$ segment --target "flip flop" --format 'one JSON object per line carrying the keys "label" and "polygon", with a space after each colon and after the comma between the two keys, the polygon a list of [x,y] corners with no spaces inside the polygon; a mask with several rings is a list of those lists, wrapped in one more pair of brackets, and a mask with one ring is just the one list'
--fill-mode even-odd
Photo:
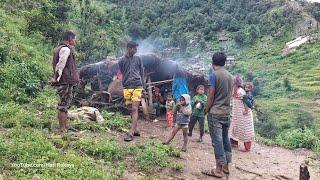
{"label": "flip flop", "polygon": [[222,170],[224,172],[222,173],[229,174],[231,173],[227,170],[223,168]]}
{"label": "flip flop", "polygon": [[230,173],[229,169],[228,169],[223,166],[222,167],[222,172],[226,174],[230,174]]}
{"label": "flip flop", "polygon": [[222,174],[221,176],[214,173],[214,170],[205,170],[200,172],[203,174],[209,176],[218,178],[222,178]]}

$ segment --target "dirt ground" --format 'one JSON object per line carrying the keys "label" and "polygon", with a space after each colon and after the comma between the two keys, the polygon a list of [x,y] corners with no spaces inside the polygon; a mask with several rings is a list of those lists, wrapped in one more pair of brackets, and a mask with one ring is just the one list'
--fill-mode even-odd
{"label": "dirt ground", "polygon": [[[307,160],[309,164],[308,166],[310,173],[311,179],[320,179],[320,165],[319,160],[315,160],[315,155],[310,151],[303,149],[290,150],[279,147],[271,147],[256,143],[255,144],[250,152],[241,152],[237,149],[233,147],[233,161],[230,167],[230,175],[225,175],[222,179],[238,180],[255,179],[299,179],[299,165]],[[184,167],[181,173],[174,172],[168,168],[156,175],[156,179],[215,179],[204,175],[200,171],[212,168],[215,164],[215,160],[209,134],[205,134],[203,143],[194,142],[196,138],[198,138],[199,134],[196,128],[193,135],[190,139],[187,152],[182,152],[181,159],[174,159],[183,164]],[[158,139],[164,141],[171,131],[170,129],[165,128],[166,122],[162,120],[157,122],[153,122],[139,121],[139,125],[142,136],[129,143],[135,143],[152,139]],[[179,132],[171,144],[179,149],[183,145],[183,140],[182,132]],[[128,179],[137,179],[144,174],[137,172],[130,172],[130,169],[123,178]],[[122,134],[118,135],[119,140],[123,139]]]}

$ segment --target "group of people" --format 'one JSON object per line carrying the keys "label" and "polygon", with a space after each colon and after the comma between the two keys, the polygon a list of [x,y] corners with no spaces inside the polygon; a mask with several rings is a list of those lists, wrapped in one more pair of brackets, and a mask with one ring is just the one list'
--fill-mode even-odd
{"label": "group of people", "polygon": [[[204,134],[204,122],[207,117],[209,130],[216,161],[216,168],[201,172],[207,176],[222,177],[223,173],[229,174],[229,164],[232,158],[232,146],[237,147],[244,151],[249,151],[251,147],[254,137],[253,119],[252,110],[254,107],[254,100],[252,94],[253,84],[248,82],[244,84],[240,75],[233,76],[224,68],[226,60],[226,55],[220,51],[212,55],[212,72],[209,77],[209,82],[206,90],[206,85],[199,85],[196,89],[196,94],[191,100],[188,87],[187,80],[183,71],[179,71],[175,74],[172,86],[172,93],[166,97],[166,102],[159,94],[159,89],[155,89],[155,100],[165,104],[167,124],[169,128],[172,128],[172,133],[163,144],[169,144],[179,130],[183,131],[184,143],[182,148],[183,152],[187,150],[188,137],[192,136],[193,129],[196,123],[199,122],[200,136],[197,142],[202,142]],[[76,43],[76,35],[71,31],[65,31],[63,38],[63,42],[55,49],[52,63],[54,74],[51,84],[57,88],[60,99],[58,106],[59,131],[64,132],[71,131],[74,129],[67,127],[67,114],[72,98],[72,88],[79,82],[79,78],[76,66],[75,58],[71,47]],[[138,110],[145,87],[143,63],[140,58],[136,56],[138,44],[132,41],[127,43],[127,52],[119,61],[119,67],[122,75],[123,93],[126,105],[131,106],[131,128],[124,136],[124,141],[128,142],[133,140],[135,136],[140,136],[138,129]]]}

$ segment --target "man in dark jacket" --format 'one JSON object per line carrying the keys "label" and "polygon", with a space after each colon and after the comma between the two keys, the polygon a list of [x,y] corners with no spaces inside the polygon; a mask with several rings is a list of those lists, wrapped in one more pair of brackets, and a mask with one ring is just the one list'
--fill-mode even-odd
{"label": "man in dark jacket", "polygon": [[77,69],[74,55],[70,47],[75,45],[76,35],[71,31],[65,31],[63,37],[63,42],[54,50],[54,54],[52,62],[53,69],[54,75],[52,82],[51,82],[53,86],[57,88],[60,99],[57,109],[58,109],[59,130],[64,133],[68,130],[75,130],[67,127],[67,116],[68,110],[72,100],[72,94],[73,88],[79,81],[79,77]]}
{"label": "man in dark jacket", "polygon": [[142,93],[144,85],[144,73],[143,64],[141,60],[138,56],[134,56],[137,51],[138,44],[130,40],[127,45],[127,54],[119,60],[119,66],[120,70],[123,75],[122,81],[124,89],[124,97],[126,105],[131,105],[131,116],[132,120],[131,124],[131,128],[129,132],[125,134],[124,140],[128,142],[133,140],[133,136],[141,136],[137,129],[138,115],[138,108],[140,104],[141,100]]}

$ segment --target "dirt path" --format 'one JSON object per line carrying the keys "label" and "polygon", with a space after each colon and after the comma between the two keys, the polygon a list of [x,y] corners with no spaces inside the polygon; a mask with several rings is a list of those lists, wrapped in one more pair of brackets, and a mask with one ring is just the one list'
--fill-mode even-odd
{"label": "dirt path", "polygon": [[[319,162],[312,160],[312,162],[309,158],[313,156],[312,152],[303,149],[297,150],[290,150],[278,147],[271,147],[255,143],[251,152],[241,152],[236,149],[233,149],[233,162],[230,167],[231,174],[222,178],[224,179],[236,180],[253,179],[299,179],[299,167],[307,158],[310,162],[309,169],[311,175],[311,179],[320,179],[319,167]],[[182,159],[177,160],[185,166],[181,173],[173,173],[168,170],[164,170],[159,177],[166,177],[165,179],[172,177],[184,179],[209,179],[211,178],[201,174],[201,170],[209,169],[214,166],[215,162],[211,140],[208,134],[206,134],[202,143],[195,142],[194,139],[198,137],[197,129],[188,144],[188,150],[186,153],[182,153]],[[140,121],[139,127],[141,127],[142,137],[135,139],[135,142],[144,141],[155,138],[162,140],[172,131],[165,129],[165,121],[151,122]],[[180,148],[182,144],[182,132],[179,132],[173,141],[172,145],[178,148]],[[139,173],[130,172],[125,177],[125,179],[136,179],[138,174]]]}

